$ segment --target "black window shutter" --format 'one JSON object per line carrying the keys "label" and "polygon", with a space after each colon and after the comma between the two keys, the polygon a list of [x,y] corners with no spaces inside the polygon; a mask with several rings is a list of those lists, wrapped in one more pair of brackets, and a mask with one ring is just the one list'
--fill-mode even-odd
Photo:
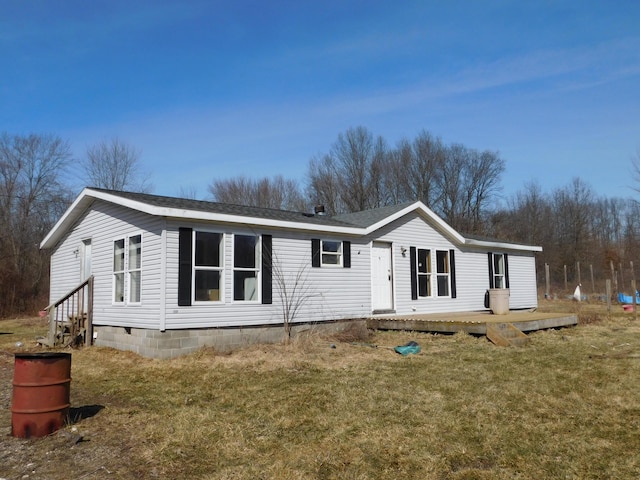
{"label": "black window shutter", "polygon": [[493,261],[493,255],[490,251],[488,254],[488,263],[489,283],[489,287],[490,289],[494,288],[494,282]]}
{"label": "black window shutter", "polygon": [[508,259],[508,255],[505,253],[503,257],[504,257],[504,261],[505,279],[505,284],[506,288],[510,288],[509,279]]}
{"label": "black window shutter", "polygon": [[450,268],[451,290],[451,298],[457,298],[456,280],[455,259],[455,253],[453,249],[450,249]]}
{"label": "black window shutter", "polygon": [[272,235],[262,235],[262,304],[272,304]]}
{"label": "black window shutter", "polygon": [[351,242],[349,241],[343,241],[343,267],[346,268],[351,268]]}
{"label": "black window shutter", "polygon": [[178,282],[178,306],[191,306],[192,286],[191,282],[192,276],[192,228],[179,228],[179,259]]}
{"label": "black window shutter", "polygon": [[321,262],[320,261],[320,240],[318,239],[312,239],[311,243],[312,249],[312,267],[320,267]]}
{"label": "black window shutter", "polygon": [[411,300],[418,300],[417,279],[417,266],[416,264],[417,260],[417,256],[416,247],[410,247],[410,266],[411,288]]}

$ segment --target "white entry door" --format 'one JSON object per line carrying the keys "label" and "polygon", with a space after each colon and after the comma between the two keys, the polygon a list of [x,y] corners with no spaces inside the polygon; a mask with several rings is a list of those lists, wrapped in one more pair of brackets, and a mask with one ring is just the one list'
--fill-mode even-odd
{"label": "white entry door", "polygon": [[393,281],[392,270],[391,245],[384,243],[374,243],[372,247],[372,307],[374,311],[381,310],[393,310]]}
{"label": "white entry door", "polygon": [[81,253],[81,281],[85,280],[91,276],[92,272],[92,246],[91,239],[83,240],[81,247],[82,252]]}

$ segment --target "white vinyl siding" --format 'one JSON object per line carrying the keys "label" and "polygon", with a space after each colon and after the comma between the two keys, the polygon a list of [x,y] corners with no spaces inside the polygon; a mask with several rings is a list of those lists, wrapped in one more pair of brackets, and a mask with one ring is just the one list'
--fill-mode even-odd
{"label": "white vinyl siding", "polygon": [[510,309],[521,309],[537,307],[537,294],[536,277],[535,256],[531,253],[509,253],[508,257],[509,273],[509,287],[510,291],[509,302]]}
{"label": "white vinyl siding", "polygon": [[[371,236],[371,240],[391,242],[395,247],[393,251],[395,306],[396,313],[401,315],[423,313],[478,311],[486,310],[484,303],[485,294],[489,287],[489,279],[486,249],[460,247],[426,222],[417,213],[411,213],[405,217],[382,228]],[[434,296],[427,298],[420,297],[416,300],[411,300],[411,275],[409,246],[431,249],[432,262],[436,251],[454,251],[455,257],[456,298]],[[510,287],[510,305],[512,309],[537,307],[535,264],[535,258],[532,252],[508,251]],[[433,270],[432,277],[437,274]]]}
{"label": "white vinyl siding", "polygon": [[[149,328],[158,328],[161,297],[161,283],[162,219],[102,201],[96,201],[93,205],[51,252],[51,279],[50,302],[54,302],[80,284],[83,270],[82,257],[77,250],[84,240],[91,237],[91,270],[94,277],[94,324]],[[114,303],[113,282],[113,256],[115,239],[130,237],[141,234],[142,248],[139,297],[140,303],[129,306]],[[138,296],[136,292],[128,291],[128,295]],[[135,277],[136,268],[132,272]],[[130,309],[132,314],[126,313]]]}
{"label": "white vinyl siding", "polygon": [[[259,237],[272,234],[273,276],[280,275],[289,291],[296,285],[306,287],[296,321],[308,322],[367,317],[372,312],[371,249],[373,242],[384,242],[391,245],[393,306],[397,314],[475,311],[484,310],[484,297],[489,286],[488,249],[464,246],[435,228],[414,211],[365,237],[332,235],[329,239],[350,245],[350,268],[312,268],[312,240],[324,237],[321,233],[284,230],[156,217],[100,200],[96,200],[69,230],[52,251],[51,264],[51,302],[55,301],[80,284],[83,268],[80,246],[84,240],[91,238],[91,269],[94,276],[94,324],[159,329],[201,328],[222,326],[281,325],[284,293],[272,277],[272,304],[263,304],[258,301],[234,301],[234,237],[239,236]],[[201,301],[187,307],[178,306],[179,227],[191,228],[195,231],[214,231],[221,234],[220,269],[228,269],[220,274],[219,301]],[[114,240],[141,235],[140,270],[132,269],[127,273],[133,277],[140,272],[139,305],[113,304],[113,264]],[[512,309],[537,307],[534,253],[530,252],[512,251],[507,248],[510,285],[510,305]],[[408,250],[411,246],[431,250],[431,296],[411,300],[411,270]],[[436,296],[436,251],[455,252],[456,298]],[[260,261],[253,267],[242,267],[253,273],[260,270]],[[128,295],[135,299],[137,292],[128,289]],[[219,267],[208,265],[214,272]]]}
{"label": "white vinyl siding", "polygon": [[304,322],[366,317],[370,312],[370,252],[367,244],[353,242],[351,246],[352,254],[352,268],[311,268],[311,235],[294,232],[264,230],[259,232],[248,228],[224,229],[224,265],[233,266],[234,237],[238,235],[260,236],[272,234],[273,290],[272,304],[263,304],[258,301],[234,301],[234,275],[225,275],[222,290],[224,296],[221,302],[206,302],[189,306],[178,306],[178,229],[183,226],[196,230],[205,228],[205,222],[175,222],[167,224],[167,258],[166,329],[283,324],[282,300],[285,295],[278,287],[277,274],[288,287],[287,296],[297,284],[298,291],[304,290],[302,304],[294,321]]}

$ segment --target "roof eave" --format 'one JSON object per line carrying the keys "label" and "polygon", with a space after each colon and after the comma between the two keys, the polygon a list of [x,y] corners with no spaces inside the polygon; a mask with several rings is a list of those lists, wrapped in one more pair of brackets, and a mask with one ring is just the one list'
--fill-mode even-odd
{"label": "roof eave", "polygon": [[81,214],[93,201],[93,197],[87,194],[89,189],[85,188],[71,205],[67,209],[45,237],[40,244],[40,249],[45,249],[52,248],[58,241],[64,231],[78,219]]}
{"label": "roof eave", "polygon": [[312,223],[287,221],[245,216],[215,213],[184,209],[154,206],[140,201],[130,199],[89,188],[85,188],[54,226],[40,244],[40,249],[51,248],[57,243],[68,227],[73,224],[90,205],[94,199],[102,200],[155,216],[170,218],[220,222],[232,224],[258,226],[281,229],[304,231],[312,231],[350,235],[361,235],[365,232],[363,228],[331,225],[320,225]]}
{"label": "roof eave", "polygon": [[379,229],[404,216],[413,211],[417,211],[423,216],[432,221],[439,230],[460,244],[465,244],[465,238],[461,235],[420,201],[417,201],[412,204],[408,205],[403,209],[366,228],[366,233],[369,234]]}
{"label": "roof eave", "polygon": [[469,246],[473,246],[485,248],[496,248],[520,251],[541,252],[543,251],[543,247],[539,246],[523,245],[497,241],[493,241],[479,240],[466,238],[464,243]]}

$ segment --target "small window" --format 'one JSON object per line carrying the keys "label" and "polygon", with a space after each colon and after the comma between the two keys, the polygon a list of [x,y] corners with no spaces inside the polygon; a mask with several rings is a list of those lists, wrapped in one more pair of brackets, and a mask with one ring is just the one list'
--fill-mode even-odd
{"label": "small window", "polygon": [[489,288],[504,289],[510,289],[508,261],[508,254],[504,253],[495,253],[489,252],[488,257],[489,262],[488,266],[489,272]]}
{"label": "small window", "polygon": [[321,266],[342,266],[342,242],[337,241],[321,240]]}
{"label": "small window", "polygon": [[438,250],[436,253],[436,263],[437,285],[437,295],[441,297],[450,295],[450,276],[449,251],[442,251]]}
{"label": "small window", "polygon": [[417,249],[417,264],[416,268],[418,287],[418,297],[429,297],[432,295],[431,290],[431,259],[430,250],[424,249]]}
{"label": "small window", "polygon": [[210,232],[196,231],[194,234],[195,239],[194,254],[194,281],[195,301],[220,301],[223,270],[222,266],[223,234]]}
{"label": "small window", "polygon": [[506,288],[505,263],[504,255],[499,253],[493,253],[493,268],[494,288],[501,289]]}
{"label": "small window", "polygon": [[234,279],[233,283],[234,287],[234,301],[258,301],[258,296],[259,286],[260,248],[259,237],[251,235],[234,235],[234,273],[233,271]]}

